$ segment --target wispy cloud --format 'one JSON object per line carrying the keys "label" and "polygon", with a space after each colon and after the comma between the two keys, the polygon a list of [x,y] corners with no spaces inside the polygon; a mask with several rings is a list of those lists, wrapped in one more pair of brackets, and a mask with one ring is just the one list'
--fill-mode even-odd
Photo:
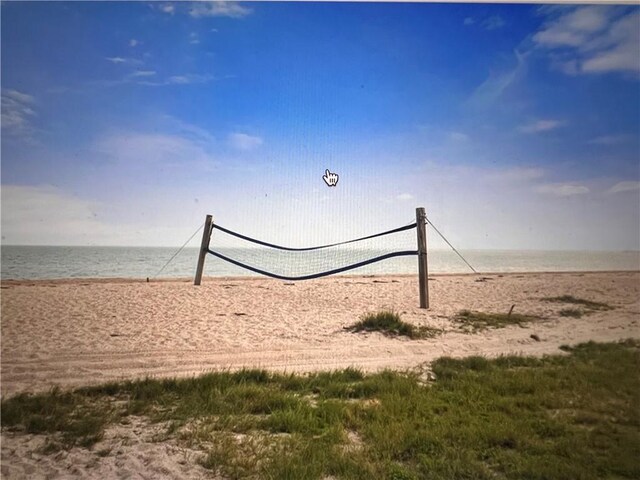
{"label": "wispy cloud", "polygon": [[3,133],[18,136],[27,136],[34,132],[31,123],[31,119],[37,115],[34,109],[35,102],[35,98],[31,95],[11,89],[3,89],[1,96],[1,124]]}
{"label": "wispy cloud", "polygon": [[480,85],[476,88],[468,100],[468,104],[474,107],[485,107],[495,102],[516,80],[522,76],[525,70],[525,56],[517,51],[513,51],[516,59],[516,64],[512,69],[499,73],[491,73],[487,79]]}
{"label": "wispy cloud", "polygon": [[544,170],[540,168],[530,167],[513,167],[509,168],[485,171],[478,172],[476,176],[479,177],[481,176],[488,181],[505,184],[506,183],[510,184],[530,181],[542,178],[545,174]]}
{"label": "wispy cloud", "polygon": [[175,132],[182,137],[189,139],[194,142],[201,145],[206,145],[213,146],[216,142],[215,136],[210,131],[199,126],[187,123],[171,115],[162,115],[162,120],[166,122],[170,130]]}
{"label": "wispy cloud", "polygon": [[135,47],[140,44],[139,40],[135,39],[131,39],[129,42],[129,46],[131,47]]}
{"label": "wispy cloud", "polygon": [[620,10],[610,6],[599,5],[567,8],[541,9],[541,13],[547,15],[547,20],[541,29],[532,38],[537,46],[550,52],[553,66],[567,74],[574,75],[613,72],[627,72],[640,73],[640,13],[631,9],[620,16]]}
{"label": "wispy cloud", "polygon": [[175,133],[122,132],[118,132],[100,138],[93,146],[93,151],[106,156],[114,165],[125,170],[133,170],[152,166],[167,169],[182,169],[189,165],[197,165],[201,172],[213,169],[218,166],[218,162],[211,152],[211,145],[206,138],[202,137],[187,136]]}
{"label": "wispy cloud", "polygon": [[633,191],[640,191],[640,181],[621,181],[614,185],[609,189],[608,189],[606,193],[611,194]]}
{"label": "wispy cloud", "polygon": [[118,79],[108,80],[99,80],[88,82],[88,86],[101,87],[114,87],[131,84],[154,87],[180,85],[203,84],[215,80],[215,76],[208,74],[185,74],[168,76],[162,79],[157,79],[151,78],[157,76],[156,70],[136,70],[125,75]]}
{"label": "wispy cloud", "polygon": [[636,138],[636,136],[632,134],[617,134],[615,135],[609,135],[599,136],[593,139],[592,139],[587,143],[598,145],[605,145],[607,146],[624,144]]}
{"label": "wispy cloud", "polygon": [[534,191],[543,194],[561,197],[567,197],[589,193],[589,188],[585,186],[572,183],[557,183],[553,184],[549,184],[537,186]]}
{"label": "wispy cloud", "polygon": [[148,70],[137,70],[129,75],[129,77],[134,78],[143,77],[147,77],[156,75],[156,71]]}
{"label": "wispy cloud", "polygon": [[112,62],[110,63],[119,64],[123,64],[138,65],[142,64],[142,61],[133,58],[121,57],[118,56],[114,57],[105,57],[106,60]]}
{"label": "wispy cloud", "polygon": [[163,80],[159,81],[146,81],[144,80],[136,82],[140,85],[151,86],[183,85],[200,84],[209,82],[215,79],[214,75],[206,74],[184,74],[180,75],[176,75],[170,76]]}
{"label": "wispy cloud", "polygon": [[549,131],[563,126],[567,123],[559,120],[548,119],[543,120],[539,120],[519,127],[518,130],[523,133],[531,134]]}
{"label": "wispy cloud", "polygon": [[228,138],[229,143],[232,147],[243,151],[247,151],[252,150],[258,147],[263,144],[263,140],[261,137],[253,136],[243,133],[231,133]]}
{"label": "wispy cloud", "polygon": [[489,17],[482,22],[482,27],[487,30],[493,30],[498,29],[502,27],[506,24],[504,20],[499,15],[495,15]]}
{"label": "wispy cloud", "polygon": [[175,11],[175,7],[173,4],[169,3],[163,3],[161,4],[160,4],[159,8],[162,12],[173,15]]}
{"label": "wispy cloud", "polygon": [[408,193],[404,193],[397,195],[395,198],[400,201],[408,201],[414,199],[414,196]]}
{"label": "wispy cloud", "polygon": [[468,26],[472,25],[477,24],[482,28],[489,31],[494,30],[501,28],[507,24],[500,15],[492,15],[482,20],[478,18],[472,17],[465,17],[463,21],[463,25]]}
{"label": "wispy cloud", "polygon": [[57,188],[50,186],[34,186],[2,185],[2,222],[3,236],[12,243],[30,244],[37,243],[59,244],[58,237],[64,232],[72,231],[80,237],[94,229],[101,230],[99,222],[94,217],[94,203],[74,197]]}
{"label": "wispy cloud", "polygon": [[242,18],[252,13],[252,9],[245,7],[234,1],[215,1],[207,2],[203,1],[193,3],[189,11],[190,15],[195,18],[204,17],[221,17]]}
{"label": "wispy cloud", "polygon": [[454,132],[449,132],[448,137],[448,139],[454,142],[458,142],[463,143],[468,141],[470,137],[466,134],[461,132],[453,131]]}
{"label": "wispy cloud", "polygon": [[127,59],[120,57],[105,57],[105,59],[115,64],[122,63],[126,63],[127,61]]}
{"label": "wispy cloud", "polygon": [[192,32],[189,37],[190,40],[189,41],[190,44],[199,44],[200,42],[199,37],[198,39],[198,34],[194,32]]}
{"label": "wispy cloud", "polygon": [[[175,237],[175,224],[170,227],[154,225],[152,220],[149,224],[140,223],[114,222],[105,218],[104,214],[113,210],[113,206],[75,195],[63,189],[49,185],[2,185],[2,228],[3,240],[10,244],[33,245],[158,245],[179,244],[183,239]],[[181,217],[173,216],[176,223],[181,221]]]}

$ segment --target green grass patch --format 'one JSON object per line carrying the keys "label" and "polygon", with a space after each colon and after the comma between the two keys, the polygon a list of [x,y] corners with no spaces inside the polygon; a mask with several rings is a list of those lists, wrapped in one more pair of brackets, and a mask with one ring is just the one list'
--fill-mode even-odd
{"label": "green grass patch", "polygon": [[98,398],[91,402],[84,396],[71,392],[62,392],[55,387],[49,393],[37,395],[21,394],[8,400],[3,400],[1,406],[1,422],[3,427],[10,427],[20,425],[25,432],[36,434],[60,434],[63,446],[68,447],[76,445],[89,446],[101,439],[104,427],[111,421],[114,409],[106,399]]}
{"label": "green grass patch", "polygon": [[[340,479],[495,479],[559,479],[640,478],[640,341],[631,340],[609,344],[589,343],[565,348],[567,354],[539,358],[506,356],[491,360],[479,356],[462,359],[441,358],[430,365],[436,380],[425,386],[418,373],[383,372],[366,375],[354,369],[303,375],[288,375],[255,370],[212,373],[196,378],[123,382],[65,392],[56,391],[35,395],[22,395],[1,399],[2,428],[48,435],[47,451],[89,444],[111,423],[124,423],[132,413],[168,423],[164,437],[203,451],[202,465],[225,478]],[[95,455],[108,456],[110,452],[102,448]]]}
{"label": "green grass patch", "polygon": [[399,314],[391,311],[382,311],[375,313],[370,313],[363,315],[359,321],[351,326],[344,329],[353,332],[379,332],[389,336],[405,336],[412,339],[431,338],[442,332],[440,330],[425,326],[416,326],[408,323],[402,320]]}
{"label": "green grass patch", "polygon": [[552,297],[548,297],[541,299],[544,301],[556,303],[567,303],[576,305],[580,305],[591,310],[604,311],[612,310],[613,307],[605,303],[597,302],[579,298],[569,295],[564,295],[562,296]]}
{"label": "green grass patch", "polygon": [[452,319],[460,325],[463,330],[470,332],[474,332],[484,330],[491,328],[502,328],[513,325],[520,325],[533,321],[539,320],[541,318],[532,315],[499,313],[488,313],[465,310],[462,310]]}
{"label": "green grass patch", "polygon": [[563,309],[558,312],[560,316],[564,317],[581,318],[583,315],[583,311],[579,309],[571,308],[566,308],[568,309]]}

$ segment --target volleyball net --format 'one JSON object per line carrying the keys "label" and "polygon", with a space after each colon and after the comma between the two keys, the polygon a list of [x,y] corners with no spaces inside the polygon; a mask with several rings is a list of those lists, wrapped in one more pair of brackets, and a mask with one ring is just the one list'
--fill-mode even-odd
{"label": "volleyball net", "polygon": [[[420,308],[429,308],[426,224],[431,225],[435,231],[467,265],[473,272],[478,273],[453,246],[426,216],[425,209],[419,206],[416,210],[416,221],[406,225],[361,237],[339,242],[309,247],[295,247],[285,246],[252,237],[213,223],[212,216],[207,214],[194,283],[200,285],[204,269],[205,257],[210,255],[221,261],[241,269],[276,279],[293,281],[314,279],[346,272],[393,259],[400,262],[417,256],[416,268],[419,281]],[[379,273],[392,273],[398,269],[393,268],[388,272]],[[210,239],[215,231],[213,245]]]}
{"label": "volleyball net", "polygon": [[293,281],[314,279],[346,272],[394,258],[416,256],[418,252],[416,245],[416,227],[418,223],[414,222],[407,225],[365,236],[335,243],[308,247],[293,247],[280,245],[251,237],[217,224],[210,224],[210,239],[206,246],[205,252],[223,261],[254,273],[277,279]]}

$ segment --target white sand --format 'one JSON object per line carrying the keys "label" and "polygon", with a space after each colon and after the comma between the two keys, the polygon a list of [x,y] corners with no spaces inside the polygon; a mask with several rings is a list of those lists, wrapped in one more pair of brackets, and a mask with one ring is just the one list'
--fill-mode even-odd
{"label": "white sand", "polygon": [[[178,376],[191,375],[214,369],[253,367],[291,371],[310,371],[354,366],[369,371],[385,368],[407,368],[444,356],[557,353],[560,345],[594,340],[607,341],[640,336],[640,272],[612,273],[547,273],[486,275],[492,279],[481,282],[473,275],[435,276],[430,283],[431,309],[419,309],[416,276],[365,277],[336,277],[292,284],[268,279],[206,279],[199,288],[186,281],[138,282],[126,281],[80,281],[2,282],[2,395],[41,390],[57,385],[68,387],[143,376]],[[405,321],[446,329],[443,335],[427,340],[394,339],[378,334],[353,334],[342,330],[364,313],[384,308],[399,311]],[[541,315],[547,320],[527,326],[493,330],[473,335],[458,333],[449,318],[461,309],[506,313],[515,304],[514,312]],[[568,305],[543,302],[540,298],[567,294],[611,304],[615,310],[594,313],[578,319],[559,317],[557,312]],[[542,339],[538,342],[529,336],[535,332]]]}
{"label": "white sand", "polygon": [[[198,288],[185,281],[141,282],[123,281],[83,281],[2,282],[2,395],[43,390],[55,385],[67,387],[145,376],[186,376],[214,369],[253,367],[290,371],[310,371],[354,366],[369,371],[385,368],[406,369],[445,355],[452,356],[515,354],[537,355],[560,352],[557,347],[591,340],[610,341],[640,336],[640,272],[613,273],[551,273],[488,275],[486,280],[464,275],[437,276],[430,282],[431,310],[419,310],[416,277],[337,277],[291,285],[267,279],[208,279]],[[164,426],[148,424],[143,418],[131,418],[131,424],[109,426],[103,439],[90,450],[78,447],[48,455],[42,453],[45,436],[2,431],[1,478],[14,479],[77,478],[97,479],[218,478],[196,462],[204,453],[181,447],[174,440],[154,441]],[[342,328],[355,322],[361,314],[383,308],[396,309],[406,321],[445,329],[443,336],[420,341],[385,337],[378,333],[353,335]],[[461,309],[506,313],[515,304],[514,312],[541,315],[544,320],[522,327],[517,326],[472,334],[460,333],[449,318]],[[575,319],[560,317],[558,311],[569,306],[542,301],[542,297],[569,295],[607,303],[616,308]],[[541,341],[530,338],[535,332]]]}

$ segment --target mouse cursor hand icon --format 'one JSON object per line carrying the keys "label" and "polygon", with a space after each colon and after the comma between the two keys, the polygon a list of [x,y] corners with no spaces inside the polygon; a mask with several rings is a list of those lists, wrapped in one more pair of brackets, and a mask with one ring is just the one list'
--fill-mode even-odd
{"label": "mouse cursor hand icon", "polygon": [[325,171],[325,175],[322,177],[326,184],[330,187],[334,187],[338,184],[339,177],[337,173],[331,173],[327,168]]}

